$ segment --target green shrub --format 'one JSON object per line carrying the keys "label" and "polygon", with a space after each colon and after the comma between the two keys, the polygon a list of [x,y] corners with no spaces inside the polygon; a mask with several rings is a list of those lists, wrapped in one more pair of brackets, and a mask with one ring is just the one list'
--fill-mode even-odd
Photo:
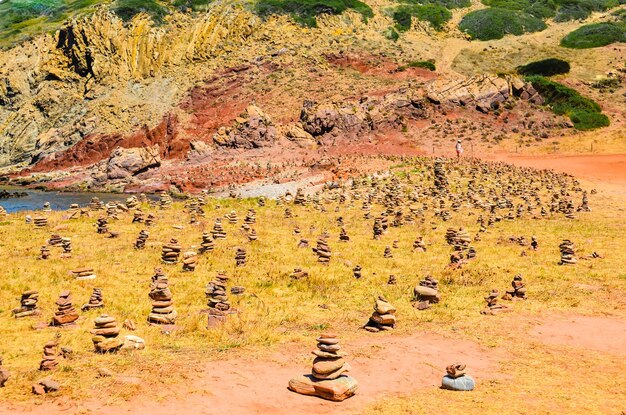
{"label": "green shrub", "polygon": [[124,21],[128,21],[140,13],[145,13],[151,17],[156,22],[162,22],[163,18],[168,14],[169,10],[155,0],[117,0],[114,5],[113,11]]}
{"label": "green shrub", "polygon": [[399,39],[400,35],[399,34],[393,27],[388,27],[383,33],[383,34],[386,38],[395,42]]}
{"label": "green shrub", "polygon": [[428,4],[426,5],[403,5],[396,8],[393,13],[393,18],[396,23],[396,29],[399,31],[406,31],[410,29],[413,16],[420,20],[429,22],[435,30],[441,30],[446,23],[451,19],[452,15],[448,9],[440,5],[434,4]]}
{"label": "green shrub", "polygon": [[207,11],[212,0],[175,0],[173,5],[179,9],[183,10],[190,9],[196,11]]}
{"label": "green shrub", "polygon": [[448,9],[465,8],[471,6],[471,0],[400,0],[400,2],[405,3],[417,5],[426,5],[431,4],[436,5],[440,5]]}
{"label": "green shrub", "polygon": [[473,39],[486,40],[499,39],[508,34],[521,35],[527,32],[535,32],[544,30],[547,26],[542,20],[525,12],[499,8],[488,8],[471,12],[464,16],[459,25],[460,30],[466,33]]}
{"label": "green shrub", "polygon": [[527,81],[532,83],[533,86],[542,97],[546,100],[546,104],[550,106],[553,112],[560,115],[567,115],[573,123],[575,128],[581,130],[589,130],[604,127],[609,125],[609,119],[603,114],[600,106],[594,101],[581,95],[575,90],[541,76],[532,76],[527,78]]}
{"label": "green shrub", "polygon": [[427,61],[413,61],[405,65],[398,67],[398,71],[403,71],[409,68],[421,68],[426,69],[432,71],[436,71],[436,68],[434,60],[429,60]]}
{"label": "green shrub", "polygon": [[322,14],[328,14],[337,15],[342,13],[348,9],[352,9],[361,14],[365,20],[373,16],[373,11],[368,5],[358,0],[260,0],[256,5],[256,12],[262,16],[268,16],[274,14],[286,14],[292,16],[296,22],[309,27],[317,27],[316,16]]}
{"label": "green shrub", "polygon": [[571,32],[561,40],[561,46],[578,49],[592,48],[604,46],[618,42],[626,42],[626,24],[622,23],[605,22],[586,25],[579,28]]}
{"label": "green shrub", "polygon": [[517,67],[517,72],[522,75],[533,75],[550,76],[568,73],[570,70],[570,64],[566,61],[555,58],[549,58],[543,60],[537,61],[521,66]]}

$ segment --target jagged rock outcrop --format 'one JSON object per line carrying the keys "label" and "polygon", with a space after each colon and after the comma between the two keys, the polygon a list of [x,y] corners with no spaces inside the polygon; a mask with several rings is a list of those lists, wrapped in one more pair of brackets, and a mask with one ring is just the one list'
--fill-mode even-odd
{"label": "jagged rock outcrop", "polygon": [[161,162],[159,145],[150,147],[136,148],[125,149],[121,148],[115,149],[111,154],[106,164],[106,172],[107,178],[112,180],[126,178],[137,174],[150,168],[154,168],[159,166]]}
{"label": "jagged rock outcrop", "polygon": [[250,149],[270,146],[277,140],[277,131],[270,119],[262,110],[255,105],[250,105],[246,109],[240,116],[235,119],[235,124],[231,127],[221,127],[213,136],[213,142],[219,146]]}

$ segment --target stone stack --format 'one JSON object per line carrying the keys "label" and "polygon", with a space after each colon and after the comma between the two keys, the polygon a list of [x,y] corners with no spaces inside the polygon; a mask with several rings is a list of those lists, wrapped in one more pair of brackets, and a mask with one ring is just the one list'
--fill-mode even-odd
{"label": "stone stack", "polygon": [[223,228],[220,217],[219,219],[218,217],[215,221],[212,232],[213,239],[224,239],[226,238],[226,234]]}
{"label": "stone stack", "polygon": [[93,291],[90,297],[89,302],[81,307],[82,312],[83,311],[87,311],[91,309],[104,307],[103,297],[102,290],[99,288],[93,288]]}
{"label": "stone stack", "polygon": [[395,328],[396,318],[395,314],[397,309],[389,303],[383,296],[379,296],[375,301],[374,312],[364,327],[367,331],[374,332],[378,332],[382,330],[387,330]]}
{"label": "stone stack", "polygon": [[503,295],[502,299],[507,300],[527,300],[526,292],[526,288],[521,273],[514,276],[512,283],[512,289],[506,291],[505,295]]}
{"label": "stone stack", "polygon": [[536,237],[534,236],[532,236],[531,239],[531,244],[530,244],[532,249],[536,251],[537,249],[538,251],[538,242]]}
{"label": "stone stack", "polygon": [[298,248],[308,248],[309,246],[309,241],[307,239],[303,238],[299,239]]}
{"label": "stone stack", "polygon": [[342,401],[354,395],[358,387],[357,381],[353,378],[345,374],[351,369],[349,364],[344,359],[346,353],[340,352],[339,340],[335,334],[327,333],[323,333],[317,340],[317,350],[312,351],[315,356],[313,364],[311,375],[304,375],[294,378],[289,381],[289,389],[299,394],[316,396],[325,399],[333,401]]}
{"label": "stone stack", "polygon": [[393,254],[390,246],[386,246],[384,252],[384,258],[392,258],[393,256]]}
{"label": "stone stack", "polygon": [[457,235],[457,233],[456,229],[452,228],[448,228],[446,231],[445,238],[446,242],[450,245],[454,245]]}
{"label": "stone stack", "polygon": [[178,263],[179,258],[182,248],[178,243],[177,239],[172,238],[169,243],[163,245],[162,250],[162,254],[161,258],[163,263],[168,264],[174,264]]}
{"label": "stone stack", "polygon": [[293,202],[295,206],[296,205],[306,205],[306,198],[302,189],[303,188],[298,188]]}
{"label": "stone stack", "polygon": [[458,391],[472,391],[475,386],[475,382],[470,376],[465,373],[466,365],[459,363],[454,364],[446,367],[446,374],[442,379],[442,383],[441,388],[444,389]]}
{"label": "stone stack", "polygon": [[133,195],[133,196],[128,197],[126,200],[126,207],[129,209],[135,209],[138,207],[140,202],[139,201],[137,197]]}
{"label": "stone stack", "polygon": [[374,220],[373,231],[373,238],[377,240],[380,239],[383,233],[382,218],[379,217]]}
{"label": "stone stack", "polygon": [[59,344],[58,342],[58,338],[56,338],[48,342],[44,345],[42,360],[41,360],[39,368],[40,371],[49,371],[54,369],[58,366],[61,355],[58,348]]}
{"label": "stone stack", "polygon": [[438,281],[431,276],[427,276],[419,282],[419,285],[414,288],[414,296],[413,300],[415,309],[416,308],[419,310],[424,310],[430,308],[431,304],[435,304],[439,302],[441,297],[438,288]]}
{"label": "stone stack", "polygon": [[48,225],[48,219],[45,217],[35,217],[33,220],[34,225],[36,228],[40,228],[47,227]]}
{"label": "stone stack", "polygon": [[353,275],[356,279],[360,279],[362,276],[362,267],[359,265],[358,265],[353,268]]}
{"label": "stone stack", "polygon": [[159,208],[163,210],[171,208],[173,201],[170,195],[166,193],[161,193],[159,200]]}
{"label": "stone stack", "polygon": [[173,306],[173,297],[169,287],[169,282],[167,278],[160,269],[155,269],[156,274],[153,278],[153,281],[149,295],[152,303],[152,310],[148,316],[148,322],[154,324],[174,324],[177,317],[177,313]]}
{"label": "stone stack", "polygon": [[254,209],[249,209],[245,218],[244,219],[244,223],[250,225],[255,224],[256,222],[256,213]]}
{"label": "stone stack", "polygon": [[94,269],[92,268],[82,267],[84,268],[79,268],[71,271],[72,276],[77,280],[89,280],[94,279],[97,277],[94,273]]}
{"label": "stone stack", "polygon": [[62,241],[62,239],[61,235],[57,234],[52,234],[50,238],[48,239],[47,244],[51,246],[54,246],[61,245]]}
{"label": "stone stack", "polygon": [[470,243],[471,243],[471,238],[467,231],[463,228],[462,227],[456,232],[456,236],[453,242],[454,248],[454,249],[458,251],[467,249],[468,248]]}
{"label": "stone stack", "polygon": [[97,219],[97,233],[100,234],[104,234],[109,232],[108,227],[108,220],[106,217],[102,216]]}
{"label": "stone stack", "polygon": [[7,216],[7,212],[5,208],[2,206],[0,206],[0,218],[5,218]]}
{"label": "stone stack", "polygon": [[499,292],[495,289],[494,289],[484,298],[486,302],[486,308],[481,311],[481,314],[488,315],[495,315],[500,313],[505,312],[511,311],[511,309],[505,305],[498,304]]}
{"label": "stone stack", "polygon": [[264,196],[261,196],[258,200],[258,206],[260,207],[264,207],[266,204],[266,200]]}
{"label": "stone stack", "polygon": [[74,325],[76,321],[79,317],[78,313],[73,305],[71,294],[70,290],[64,290],[60,295],[58,300],[56,301],[57,309],[50,324],[52,326],[67,326]]}
{"label": "stone stack", "polygon": [[387,284],[390,285],[396,285],[397,283],[397,279],[395,275],[391,274],[389,277]]}
{"label": "stone stack", "polygon": [[99,210],[104,210],[104,206],[103,202],[100,201],[98,197],[92,197],[92,198],[88,206],[89,206],[90,209],[94,211]]}
{"label": "stone stack", "polygon": [[30,215],[26,215],[25,218],[25,223],[28,225],[33,223],[33,219]]}
{"label": "stone stack", "polygon": [[13,314],[15,318],[21,318],[31,316],[36,316],[40,314],[40,310],[38,308],[38,291],[34,290],[29,290],[21,294],[20,303],[20,307],[12,310],[12,314]]}
{"label": "stone stack", "polygon": [[94,320],[95,328],[89,332],[93,335],[92,340],[96,353],[113,353],[118,351],[124,343],[122,339],[117,339],[121,329],[117,325],[116,318],[103,314]]}
{"label": "stone stack", "polygon": [[284,209],[284,218],[288,219],[289,218],[293,218],[293,214],[292,210],[288,207]]}
{"label": "stone stack", "polygon": [[312,250],[317,254],[318,258],[318,262],[325,264],[329,263],[331,256],[331,251],[326,240],[323,238],[319,238],[317,241],[317,247]]}
{"label": "stone stack", "polygon": [[588,200],[587,192],[585,190],[582,195],[582,200],[581,204],[577,209],[577,211],[586,212],[591,212],[591,208],[589,207]]}
{"label": "stone stack", "polygon": [[1,355],[0,357],[0,388],[4,387],[10,376],[10,372],[6,369],[2,367],[3,365],[3,359]]}
{"label": "stone stack", "polygon": [[449,185],[446,172],[445,165],[445,161],[441,159],[436,159],[434,163],[434,185],[436,190],[440,192],[447,192]]}
{"label": "stone stack", "polygon": [[346,230],[342,227],[340,232],[339,239],[342,242],[349,242],[350,238],[347,234]]}
{"label": "stone stack", "polygon": [[236,266],[244,266],[246,263],[246,258],[247,254],[245,249],[240,247],[238,247],[237,249],[236,247],[236,252],[235,256]]}
{"label": "stone stack", "polygon": [[197,265],[198,260],[198,256],[196,252],[192,251],[188,251],[183,254],[183,265],[182,270],[186,272],[194,272]]}
{"label": "stone stack", "polygon": [[50,254],[50,249],[48,248],[49,247],[45,245],[40,248],[40,259],[45,260],[49,258]]}
{"label": "stone stack", "polygon": [[226,218],[230,224],[236,224],[238,220],[238,218],[237,214],[233,209],[230,213],[225,215]]}
{"label": "stone stack", "polygon": [[135,242],[134,247],[136,249],[144,249],[148,238],[149,238],[149,232],[146,230],[141,230]]}
{"label": "stone stack", "polygon": [[258,238],[257,234],[255,230],[255,229],[250,227],[250,228],[247,233],[247,237],[250,242],[256,241]]}
{"label": "stone stack", "polygon": [[42,211],[46,212],[50,212],[52,211],[50,202],[44,202],[43,206]]}
{"label": "stone stack", "polygon": [[565,239],[559,246],[561,257],[560,265],[573,265],[577,263],[577,259],[575,255],[574,244],[571,240]]}
{"label": "stone stack", "polygon": [[156,218],[151,212],[147,217],[145,221],[145,225],[148,226],[153,226],[156,222]]}
{"label": "stone stack", "polygon": [[418,236],[414,242],[413,245],[413,250],[419,252],[426,252],[427,248],[425,244],[422,236]]}
{"label": "stone stack", "polygon": [[208,232],[203,232],[201,245],[198,251],[201,254],[208,252],[212,252],[214,250],[215,244],[214,246],[214,241],[210,233]]}
{"label": "stone stack", "polygon": [[290,278],[296,280],[302,279],[308,277],[308,272],[304,271],[300,268],[295,268],[293,272],[290,274]]}
{"label": "stone stack", "polygon": [[139,210],[134,212],[133,217],[132,223],[144,223],[145,219],[144,214],[142,211]]}
{"label": "stone stack", "polygon": [[215,279],[207,284],[205,291],[206,299],[207,297],[208,313],[208,326],[211,327],[225,320],[226,316],[230,313],[231,306],[227,294],[227,285],[229,278],[219,272]]}

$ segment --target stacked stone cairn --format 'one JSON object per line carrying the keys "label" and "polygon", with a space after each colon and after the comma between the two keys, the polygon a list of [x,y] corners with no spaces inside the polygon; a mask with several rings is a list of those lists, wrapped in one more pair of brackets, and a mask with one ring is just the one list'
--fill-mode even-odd
{"label": "stacked stone cairn", "polygon": [[83,305],[81,308],[82,311],[87,311],[91,309],[99,308],[103,308],[104,306],[102,290],[99,288],[93,288],[93,291],[91,295],[88,303]]}
{"label": "stacked stone cairn", "polygon": [[0,358],[0,388],[4,387],[10,376],[10,372],[7,369],[3,368],[3,359],[1,355]]}
{"label": "stacked stone cairn", "polygon": [[97,219],[97,233],[100,234],[104,234],[109,232],[108,227],[108,220],[106,217],[102,216]]}
{"label": "stacked stone cairn", "polygon": [[207,298],[208,312],[208,326],[212,327],[224,321],[230,312],[231,306],[227,294],[227,285],[229,278],[225,275],[219,272],[214,280],[208,283],[205,289],[205,294]]}
{"label": "stacked stone cairn", "polygon": [[502,299],[507,300],[525,300],[527,299],[525,283],[523,281],[522,275],[518,274],[514,276],[512,283],[511,281],[512,288],[511,290],[507,290],[505,294],[503,295]]}
{"label": "stacked stone cairn", "polygon": [[384,258],[392,258],[393,256],[393,254],[390,246],[386,246],[384,252]]}
{"label": "stacked stone cairn", "polygon": [[163,245],[161,258],[163,263],[168,264],[174,264],[178,263],[179,258],[182,248],[179,244],[176,238],[172,238],[169,243]]}
{"label": "stacked stone cairn", "polygon": [[61,243],[61,247],[62,245],[63,252],[62,257],[67,258],[71,257],[72,247],[72,243],[71,238],[67,237],[63,237]]}
{"label": "stacked stone cairn", "polygon": [[365,330],[372,332],[378,332],[382,330],[394,329],[396,322],[396,308],[389,303],[383,296],[379,296],[375,301],[374,312],[364,327]]}
{"label": "stacked stone cairn", "polygon": [[50,371],[54,369],[58,366],[61,355],[59,352],[59,346],[58,337],[55,337],[55,339],[48,342],[44,345],[42,359],[40,363],[39,370],[42,371]]}
{"label": "stacked stone cairn", "polygon": [[559,246],[560,251],[561,255],[560,265],[574,265],[577,263],[577,259],[575,255],[574,243],[568,239],[565,239]]}
{"label": "stacked stone cairn", "polygon": [[246,263],[246,258],[247,254],[245,249],[240,247],[238,247],[237,249],[236,247],[236,252],[235,256],[236,266],[244,266]]}
{"label": "stacked stone cairn", "polygon": [[531,244],[530,244],[532,249],[536,251],[537,249],[538,251],[538,242],[536,237],[534,236],[532,236],[531,239]]}
{"label": "stacked stone cairn", "polygon": [[440,300],[441,296],[438,290],[438,281],[431,276],[427,276],[419,282],[419,285],[414,288],[413,306],[419,310],[424,310],[430,308],[431,304],[437,304]]}
{"label": "stacked stone cairn", "polygon": [[144,249],[147,241],[149,237],[149,232],[146,230],[141,230],[135,242],[134,247],[136,249]]}
{"label": "stacked stone cairn", "polygon": [[342,242],[349,242],[350,238],[347,234],[346,229],[343,227],[342,227],[340,232],[339,239]]}
{"label": "stacked stone cairn", "polygon": [[245,218],[244,219],[244,223],[250,225],[255,224],[256,222],[256,213],[254,209],[249,209]]}
{"label": "stacked stone cairn", "polygon": [[170,195],[166,193],[161,193],[159,200],[159,208],[163,210],[171,208],[173,201]]}
{"label": "stacked stone cairn", "polygon": [[435,189],[441,192],[446,192],[449,186],[446,173],[445,165],[445,161],[441,159],[437,159],[434,163],[434,183]]}
{"label": "stacked stone cairn", "polygon": [[309,243],[308,239],[302,238],[299,240],[298,247],[299,248],[307,248],[309,247]]}
{"label": "stacked stone cairn", "polygon": [[50,202],[44,202],[42,210],[45,212],[50,212],[52,211],[51,207]]}
{"label": "stacked stone cairn", "polygon": [[142,211],[138,210],[134,212],[133,217],[132,223],[144,223],[145,219],[144,214]]}
{"label": "stacked stone cairn", "polygon": [[50,254],[50,249],[48,248],[49,247],[45,245],[40,248],[40,259],[45,260],[49,258]]}
{"label": "stacked stone cairn", "polygon": [[353,268],[353,274],[354,278],[359,279],[362,277],[362,267],[359,265],[358,265]]}
{"label": "stacked stone cairn", "polygon": [[138,207],[140,202],[139,201],[137,197],[133,195],[133,196],[128,197],[126,200],[126,207],[129,209],[135,209]]}
{"label": "stacked stone cairn", "polygon": [[212,232],[213,239],[224,239],[226,238],[226,234],[223,228],[220,217],[219,219],[218,217],[215,221]]}
{"label": "stacked stone cairn", "polygon": [[293,202],[295,206],[296,205],[306,205],[306,198],[302,189],[303,188],[298,188]]}
{"label": "stacked stone cairn", "polygon": [[397,283],[397,279],[395,275],[391,274],[389,277],[387,284],[390,285],[396,285]]}
{"label": "stacked stone cairn", "polygon": [[20,307],[12,310],[12,313],[15,318],[20,318],[32,316],[36,316],[40,314],[40,310],[38,308],[38,291],[34,290],[30,290],[22,293],[20,300]]}
{"label": "stacked stone cairn", "polygon": [[333,401],[342,401],[354,395],[358,387],[358,382],[353,378],[345,374],[351,369],[349,364],[343,358],[347,355],[340,351],[339,340],[335,334],[329,333],[322,333],[318,339],[317,350],[312,351],[315,356],[313,364],[311,375],[302,375],[292,379],[289,382],[289,389],[299,394],[316,396],[325,399]]}
{"label": "stacked stone cairn", "polygon": [[228,220],[229,224],[236,224],[238,220],[238,218],[237,214],[234,210],[227,214],[225,216],[227,220]]}
{"label": "stacked stone cairn", "polygon": [[377,240],[380,239],[383,233],[382,218],[379,217],[374,220],[373,231],[373,238]]}
{"label": "stacked stone cairn", "polygon": [[308,272],[303,270],[300,268],[295,268],[293,272],[290,274],[290,278],[296,280],[302,279],[308,277]]}
{"label": "stacked stone cairn", "polygon": [[495,315],[503,312],[507,312],[512,311],[510,308],[505,305],[499,304],[498,303],[499,294],[498,290],[494,289],[484,298],[487,304],[485,309],[481,310],[481,314],[488,315]]}
{"label": "stacked stone cairn", "polygon": [[52,234],[50,238],[48,239],[47,244],[51,246],[54,246],[61,245],[62,241],[62,237],[58,234]]}
{"label": "stacked stone cairn", "polygon": [[103,202],[100,201],[98,197],[93,197],[88,205],[90,209],[94,211],[99,210],[104,210],[104,206]]}
{"label": "stacked stone cairn", "polygon": [[145,225],[148,226],[153,226],[156,222],[156,218],[151,212],[147,217],[145,221]]}
{"label": "stacked stone cairn", "polygon": [[197,265],[198,260],[198,256],[196,252],[192,251],[188,251],[183,254],[183,265],[182,270],[186,272],[194,272]]}
{"label": "stacked stone cairn", "polygon": [[254,228],[250,227],[247,233],[247,237],[250,242],[256,241],[258,238],[256,231]]}
{"label": "stacked stone cairn", "polygon": [[154,276],[149,295],[152,303],[152,310],[148,316],[148,322],[154,324],[174,324],[177,317],[177,313],[173,306],[173,297],[169,287],[169,282],[167,277],[163,274],[162,270],[157,268]]}
{"label": "stacked stone cairn", "polygon": [[418,236],[414,242],[413,245],[413,250],[419,252],[426,252],[427,248],[425,244],[422,236]]}
{"label": "stacked stone cairn", "polygon": [[50,324],[52,326],[61,326],[61,327],[74,325],[79,316],[77,311],[73,304],[70,290],[64,290],[60,295],[58,300],[56,301],[57,309]]}
{"label": "stacked stone cairn", "polygon": [[317,246],[312,250],[317,254],[318,258],[318,262],[325,264],[329,264],[331,256],[331,252],[327,242],[324,238],[319,238],[317,241]]}
{"label": "stacked stone cairn", "polygon": [[456,363],[446,367],[446,375],[443,376],[441,389],[444,389],[456,391],[471,391],[475,388],[475,383],[473,379],[465,373],[466,364]]}
{"label": "stacked stone cairn", "polygon": [[200,245],[199,252],[201,254],[208,252],[212,252],[213,251],[215,246],[214,241],[210,233],[208,232],[203,232],[202,239],[202,241]]}
{"label": "stacked stone cairn", "polygon": [[35,217],[33,220],[34,225],[36,228],[40,228],[47,227],[48,225],[48,219],[45,217]]}
{"label": "stacked stone cairn", "polygon": [[293,218],[293,214],[292,210],[288,207],[284,209],[284,218],[288,219],[289,218]]}
{"label": "stacked stone cairn", "polygon": [[94,320],[95,328],[89,332],[93,335],[92,340],[96,353],[116,353],[123,345],[123,340],[118,338],[120,331],[115,318],[104,314]]}
{"label": "stacked stone cairn", "polygon": [[72,276],[77,280],[88,280],[95,279],[96,275],[94,274],[94,270],[93,268],[83,267],[84,268],[79,268],[71,271]]}

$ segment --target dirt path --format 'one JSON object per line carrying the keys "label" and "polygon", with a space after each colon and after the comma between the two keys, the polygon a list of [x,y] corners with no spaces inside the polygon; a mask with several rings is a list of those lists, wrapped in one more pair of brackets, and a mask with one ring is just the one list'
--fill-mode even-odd
{"label": "dirt path", "polygon": [[117,403],[107,406],[98,401],[76,402],[60,398],[40,406],[22,407],[0,407],[0,415],[30,414],[35,415],[41,414],[52,415],[69,414],[112,415],[141,413],[154,415],[169,414],[227,414],[232,415],[265,414],[349,414],[359,412],[364,406],[384,397],[400,394],[409,394],[421,388],[433,389],[439,386],[446,365],[456,361],[462,361],[472,368],[472,374],[479,384],[500,377],[496,366],[500,354],[492,349],[488,350],[470,341],[447,338],[437,335],[420,333],[409,336],[379,335],[367,335],[343,344],[344,350],[349,353],[347,359],[352,367],[350,374],[358,380],[360,385],[356,396],[339,404],[296,394],[286,389],[289,379],[299,374],[310,373],[312,357],[310,349],[286,345],[280,353],[265,357],[228,360],[208,363],[201,374],[189,374],[195,379],[188,384],[172,387],[170,396],[157,400],[141,395],[129,402]]}

